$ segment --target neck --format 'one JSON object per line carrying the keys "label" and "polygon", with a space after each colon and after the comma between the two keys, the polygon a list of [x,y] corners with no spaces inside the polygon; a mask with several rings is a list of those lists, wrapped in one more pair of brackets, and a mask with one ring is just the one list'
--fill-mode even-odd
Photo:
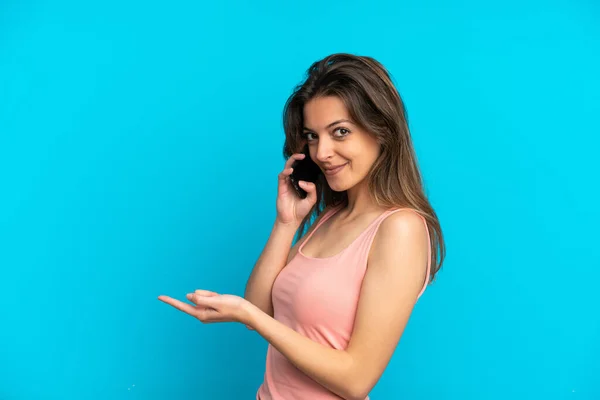
{"label": "neck", "polygon": [[366,183],[362,183],[353,187],[347,191],[348,203],[344,210],[344,219],[351,220],[358,216],[373,212],[379,212],[383,211],[383,208],[377,205],[368,190]]}

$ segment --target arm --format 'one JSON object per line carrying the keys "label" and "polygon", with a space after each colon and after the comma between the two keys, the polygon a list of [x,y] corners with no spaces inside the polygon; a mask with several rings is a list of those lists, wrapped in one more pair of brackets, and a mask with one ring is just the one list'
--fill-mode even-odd
{"label": "arm", "polygon": [[252,271],[246,285],[244,298],[256,306],[266,314],[273,317],[273,307],[271,297],[273,283],[279,273],[287,263],[287,259],[294,236],[298,228],[296,225],[286,225],[275,222],[267,243]]}
{"label": "arm", "polygon": [[298,248],[325,214],[330,208],[326,207],[324,211],[319,215],[301,239],[290,249],[293,238],[300,225],[287,225],[275,222],[268,241],[261,255],[255,265],[246,285],[244,298],[256,306],[269,316],[273,316],[272,293],[272,287],[275,280],[278,275],[294,256]]}
{"label": "arm", "polygon": [[420,217],[409,211],[402,211],[391,215],[383,221],[373,242],[373,247],[361,291],[352,337],[346,350],[335,350],[312,341],[252,306],[248,310],[250,325],[303,372],[331,391],[347,400],[364,399],[379,379],[388,363],[400,339],[426,277],[428,240],[424,224]]}

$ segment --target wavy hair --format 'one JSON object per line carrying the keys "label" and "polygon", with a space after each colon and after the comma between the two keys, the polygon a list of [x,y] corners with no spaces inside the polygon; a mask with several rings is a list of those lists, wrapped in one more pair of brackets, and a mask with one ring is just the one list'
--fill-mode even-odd
{"label": "wavy hair", "polygon": [[[354,122],[377,140],[381,147],[381,153],[367,176],[369,191],[376,205],[387,208],[408,207],[420,213],[425,218],[430,234],[431,250],[431,267],[429,281],[433,281],[445,258],[445,247],[440,222],[427,198],[409,130],[407,113],[403,102],[386,68],[373,58],[345,53],[333,54],[313,63],[306,72],[305,79],[295,87],[284,107],[283,120],[285,139],[283,153],[286,160],[293,154],[301,152],[306,142],[302,134],[304,122],[304,105],[312,99],[327,96],[335,96],[342,100]],[[311,219],[320,215],[328,207],[348,202],[346,191],[336,192],[331,189],[322,173],[316,184],[317,202],[302,222],[297,233],[297,240],[305,234]]]}

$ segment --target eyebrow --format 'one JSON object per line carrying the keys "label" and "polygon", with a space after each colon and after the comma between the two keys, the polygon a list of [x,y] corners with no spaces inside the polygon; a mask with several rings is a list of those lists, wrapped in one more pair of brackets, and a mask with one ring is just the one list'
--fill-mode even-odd
{"label": "eyebrow", "polygon": [[[353,122],[347,119],[341,119],[336,121],[335,121],[329,124],[325,127],[327,129],[337,124],[344,122],[352,123]],[[307,130],[313,132],[315,132],[314,131],[306,127],[303,127],[303,130]]]}

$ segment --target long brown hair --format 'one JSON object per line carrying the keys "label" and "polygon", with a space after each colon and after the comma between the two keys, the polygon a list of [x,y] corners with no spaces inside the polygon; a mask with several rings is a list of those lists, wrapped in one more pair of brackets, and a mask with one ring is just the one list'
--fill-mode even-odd
{"label": "long brown hair", "polygon": [[[367,177],[369,190],[376,205],[387,208],[406,207],[414,209],[425,218],[430,234],[431,250],[431,263],[430,282],[433,281],[445,258],[445,247],[440,224],[436,214],[426,196],[408,125],[408,119],[404,104],[386,68],[373,58],[345,53],[336,53],[328,56],[312,64],[307,71],[305,79],[295,87],[284,108],[283,123],[286,138],[283,153],[286,160],[294,153],[301,152],[306,141],[303,137],[304,105],[313,98],[325,96],[336,96],[343,101],[352,119],[367,132],[375,137],[381,147],[381,154],[372,167]],[[328,207],[347,203],[347,192],[334,192],[330,189],[322,173],[316,184],[317,201],[313,208],[300,225],[297,238],[300,239],[305,233],[305,229],[312,218],[317,217]]]}

